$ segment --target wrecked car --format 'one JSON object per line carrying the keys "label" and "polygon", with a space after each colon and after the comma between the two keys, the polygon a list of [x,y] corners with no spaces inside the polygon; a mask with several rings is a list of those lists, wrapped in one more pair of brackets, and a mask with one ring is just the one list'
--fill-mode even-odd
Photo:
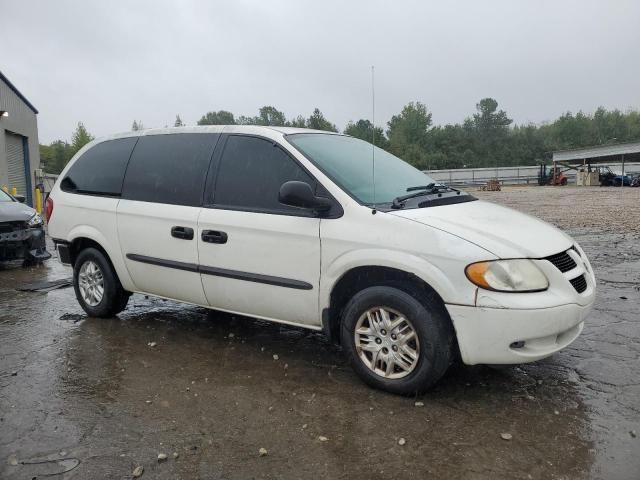
{"label": "wrecked car", "polygon": [[25,197],[15,197],[0,189],[0,262],[21,259],[25,265],[35,264],[52,257],[46,249],[44,223],[43,219],[34,209],[23,203]]}

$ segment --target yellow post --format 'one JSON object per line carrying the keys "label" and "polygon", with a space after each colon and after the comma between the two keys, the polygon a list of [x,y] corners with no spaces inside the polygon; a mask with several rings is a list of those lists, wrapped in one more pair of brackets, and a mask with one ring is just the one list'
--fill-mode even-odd
{"label": "yellow post", "polygon": [[12,187],[11,190],[11,194],[14,196],[18,195],[17,194],[17,187]]}
{"label": "yellow post", "polygon": [[39,188],[35,188],[35,208],[38,214],[42,214],[42,196],[41,192]]}

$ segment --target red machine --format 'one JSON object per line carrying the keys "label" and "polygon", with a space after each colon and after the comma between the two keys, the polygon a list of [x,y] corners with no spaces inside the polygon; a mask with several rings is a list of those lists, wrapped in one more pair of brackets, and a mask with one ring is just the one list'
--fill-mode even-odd
{"label": "red machine", "polygon": [[557,185],[564,186],[568,184],[568,179],[561,170],[559,166],[556,165],[555,167],[552,167],[549,178],[549,185]]}

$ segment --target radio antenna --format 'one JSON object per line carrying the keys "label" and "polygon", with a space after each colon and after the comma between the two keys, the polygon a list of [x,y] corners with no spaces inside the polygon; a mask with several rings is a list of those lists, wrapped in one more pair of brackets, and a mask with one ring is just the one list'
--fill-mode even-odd
{"label": "radio antenna", "polygon": [[372,127],[372,181],[373,207],[372,214],[376,214],[376,196],[375,173],[375,83],[375,79],[374,74],[375,68],[372,64],[371,69],[371,82],[372,104],[372,117],[371,121]]}

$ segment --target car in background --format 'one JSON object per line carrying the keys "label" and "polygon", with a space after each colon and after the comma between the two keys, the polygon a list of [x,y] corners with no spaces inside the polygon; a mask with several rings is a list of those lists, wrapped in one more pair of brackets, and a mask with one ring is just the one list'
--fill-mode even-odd
{"label": "car in background", "polygon": [[0,262],[12,260],[21,259],[25,265],[39,263],[51,257],[50,253],[46,251],[45,239],[44,222],[40,215],[35,210],[24,203],[24,197],[11,195],[0,189]]}
{"label": "car in background", "polygon": [[623,186],[632,186],[633,184],[634,177],[631,175],[627,175],[629,174],[622,175],[618,174],[613,178],[612,185],[620,187],[622,183]]}
{"label": "car in background", "polygon": [[612,171],[609,166],[598,166],[593,169],[598,172],[599,176],[600,186],[615,186],[619,187],[622,183],[624,186],[635,186],[639,183],[636,181],[634,185],[634,181],[635,177],[634,174],[627,174],[623,175],[619,173]]}

